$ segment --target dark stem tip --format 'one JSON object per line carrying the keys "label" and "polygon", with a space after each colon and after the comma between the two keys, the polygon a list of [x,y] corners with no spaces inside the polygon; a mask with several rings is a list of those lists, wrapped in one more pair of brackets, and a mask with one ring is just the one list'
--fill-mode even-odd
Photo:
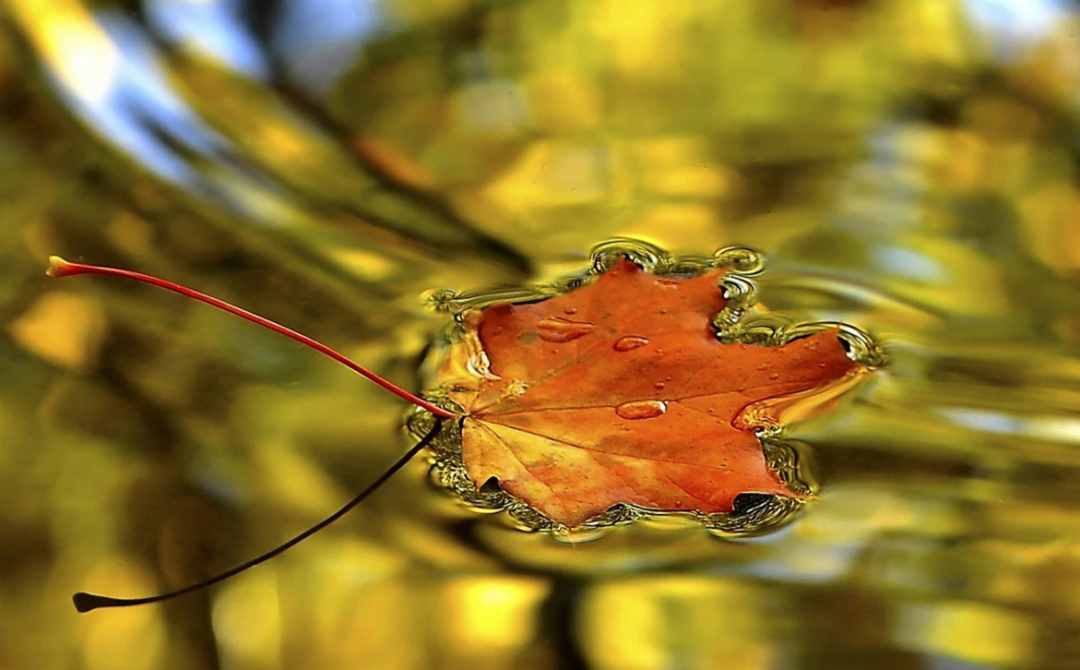
{"label": "dark stem tip", "polygon": [[81,613],[85,613],[101,607],[110,607],[122,604],[121,602],[113,598],[82,592],[76,592],[72,597],[74,605],[77,611]]}

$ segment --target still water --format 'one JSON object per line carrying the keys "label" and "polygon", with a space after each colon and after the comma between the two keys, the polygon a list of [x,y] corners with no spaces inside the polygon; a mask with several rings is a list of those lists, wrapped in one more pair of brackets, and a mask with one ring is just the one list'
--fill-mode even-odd
{"label": "still water", "polygon": [[[0,45],[0,323],[0,531],[0,668],[203,668],[751,668],[1080,668],[1080,9],[1065,0],[735,0],[723,3],[410,0],[146,0],[142,2],[6,0]],[[881,343],[889,363],[824,414],[786,431],[803,448],[821,490],[792,523],[758,538],[719,537],[691,520],[660,517],[577,539],[520,531],[502,514],[470,510],[431,482],[426,462],[415,462],[343,522],[276,560],[211,591],[148,608],[74,614],[71,591],[142,595],[185,585],[262,552],[329,513],[379,474],[407,445],[403,402],[294,344],[163,292],[103,280],[49,282],[41,275],[48,254],[139,269],[199,287],[326,341],[409,389],[423,388],[427,350],[448,317],[429,308],[435,289],[510,290],[582,270],[595,243],[634,236],[681,255],[746,244],[768,255],[768,271],[757,279],[761,304],[791,320],[855,323]]]}

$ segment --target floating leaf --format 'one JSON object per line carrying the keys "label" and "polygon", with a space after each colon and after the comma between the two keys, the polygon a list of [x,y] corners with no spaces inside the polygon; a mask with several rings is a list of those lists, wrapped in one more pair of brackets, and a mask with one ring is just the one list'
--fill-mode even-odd
{"label": "floating leaf", "polygon": [[[736,321],[743,308],[725,291],[724,280],[741,274],[719,261],[688,267],[656,253],[636,256],[607,253],[598,256],[598,268],[575,288],[539,301],[459,308],[459,330],[437,372],[438,394],[454,404],[463,417],[459,427],[461,466],[475,489],[494,484],[559,526],[574,527],[606,513],[612,506],[713,515],[733,512],[740,494],[760,494],[740,500],[757,500],[775,496],[796,499],[803,494],[768,466],[758,432],[774,430],[786,419],[805,416],[853,385],[868,369],[848,355],[837,324],[807,329],[777,346],[739,341],[721,342],[716,322]],[[669,270],[649,272],[642,265]]]}
{"label": "floating leaf", "polygon": [[[633,241],[617,241],[595,248],[593,273],[567,283],[565,292],[525,290],[469,299],[442,292],[436,302],[457,312],[455,322],[462,328],[438,373],[442,385],[432,401],[409,392],[330,347],[292,329],[200,291],[140,272],[50,258],[48,276],[100,275],[131,280],[175,292],[261,326],[318,351],[414,405],[423,415],[422,438],[368,487],[333,514],[274,549],[201,582],[154,596],[123,598],[79,592],[72,599],[79,612],[160,602],[210,586],[275,557],[346,514],[430,443],[441,453],[461,456],[443,469],[450,484],[467,498],[484,502],[486,485],[494,481],[510,502],[494,497],[494,507],[509,507],[515,517],[537,528],[571,528],[601,517],[608,523],[630,519],[640,510],[718,515],[752,509],[759,528],[782,518],[792,505],[767,506],[761,500],[794,500],[804,492],[790,473],[792,462],[783,451],[768,463],[758,433],[776,429],[786,417],[804,416],[854,384],[874,359],[873,342],[852,326],[818,324],[786,330],[784,325],[745,327],[739,322],[755,291],[744,275],[760,270],[760,259],[750,250],[723,249],[711,259],[672,259],[658,249]],[[839,338],[843,331],[857,356],[849,356]],[[455,419],[444,433],[443,420]]]}

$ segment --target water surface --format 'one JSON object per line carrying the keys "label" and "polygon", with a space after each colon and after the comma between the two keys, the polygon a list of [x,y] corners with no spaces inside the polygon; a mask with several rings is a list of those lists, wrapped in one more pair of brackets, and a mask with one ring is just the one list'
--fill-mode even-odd
{"label": "water surface", "polygon": [[[3,486],[0,666],[50,668],[919,668],[1080,668],[1080,122],[1079,15],[1065,0],[803,0],[697,3],[232,0],[109,2],[7,0],[0,51],[1,321],[0,481]],[[170,295],[113,283],[48,283],[40,276],[48,254],[131,267],[192,284],[332,343],[407,387],[419,389],[423,351],[446,317],[425,308],[425,290],[517,288],[583,268],[594,243],[620,236],[640,237],[677,253],[704,254],[733,243],[765,250],[770,265],[759,286],[762,304],[794,321],[845,321],[870,331],[887,349],[890,365],[828,412],[789,431],[810,449],[822,491],[795,523],[772,535],[734,543],[679,519],[654,519],[578,544],[516,530],[499,515],[479,515],[433,487],[419,461],[340,527],[213,592],[150,608],[75,616],[67,598],[78,588],[133,596],[183,585],[268,548],[329,512],[378,474],[405,446],[401,402],[296,346]]]}

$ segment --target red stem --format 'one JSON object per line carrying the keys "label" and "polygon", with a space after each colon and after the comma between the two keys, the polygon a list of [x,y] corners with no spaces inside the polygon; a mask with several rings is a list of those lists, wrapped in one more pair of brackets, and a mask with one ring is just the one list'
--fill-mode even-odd
{"label": "red stem", "polygon": [[454,414],[400,387],[374,372],[362,366],[328,346],[285,326],[212,296],[182,285],[149,275],[129,270],[70,262],[52,255],[47,273],[51,277],[64,277],[85,274],[93,274],[125,278],[169,290],[210,305],[224,311],[247,320],[299,342],[335,360],[394,394],[440,417],[454,418]]}

